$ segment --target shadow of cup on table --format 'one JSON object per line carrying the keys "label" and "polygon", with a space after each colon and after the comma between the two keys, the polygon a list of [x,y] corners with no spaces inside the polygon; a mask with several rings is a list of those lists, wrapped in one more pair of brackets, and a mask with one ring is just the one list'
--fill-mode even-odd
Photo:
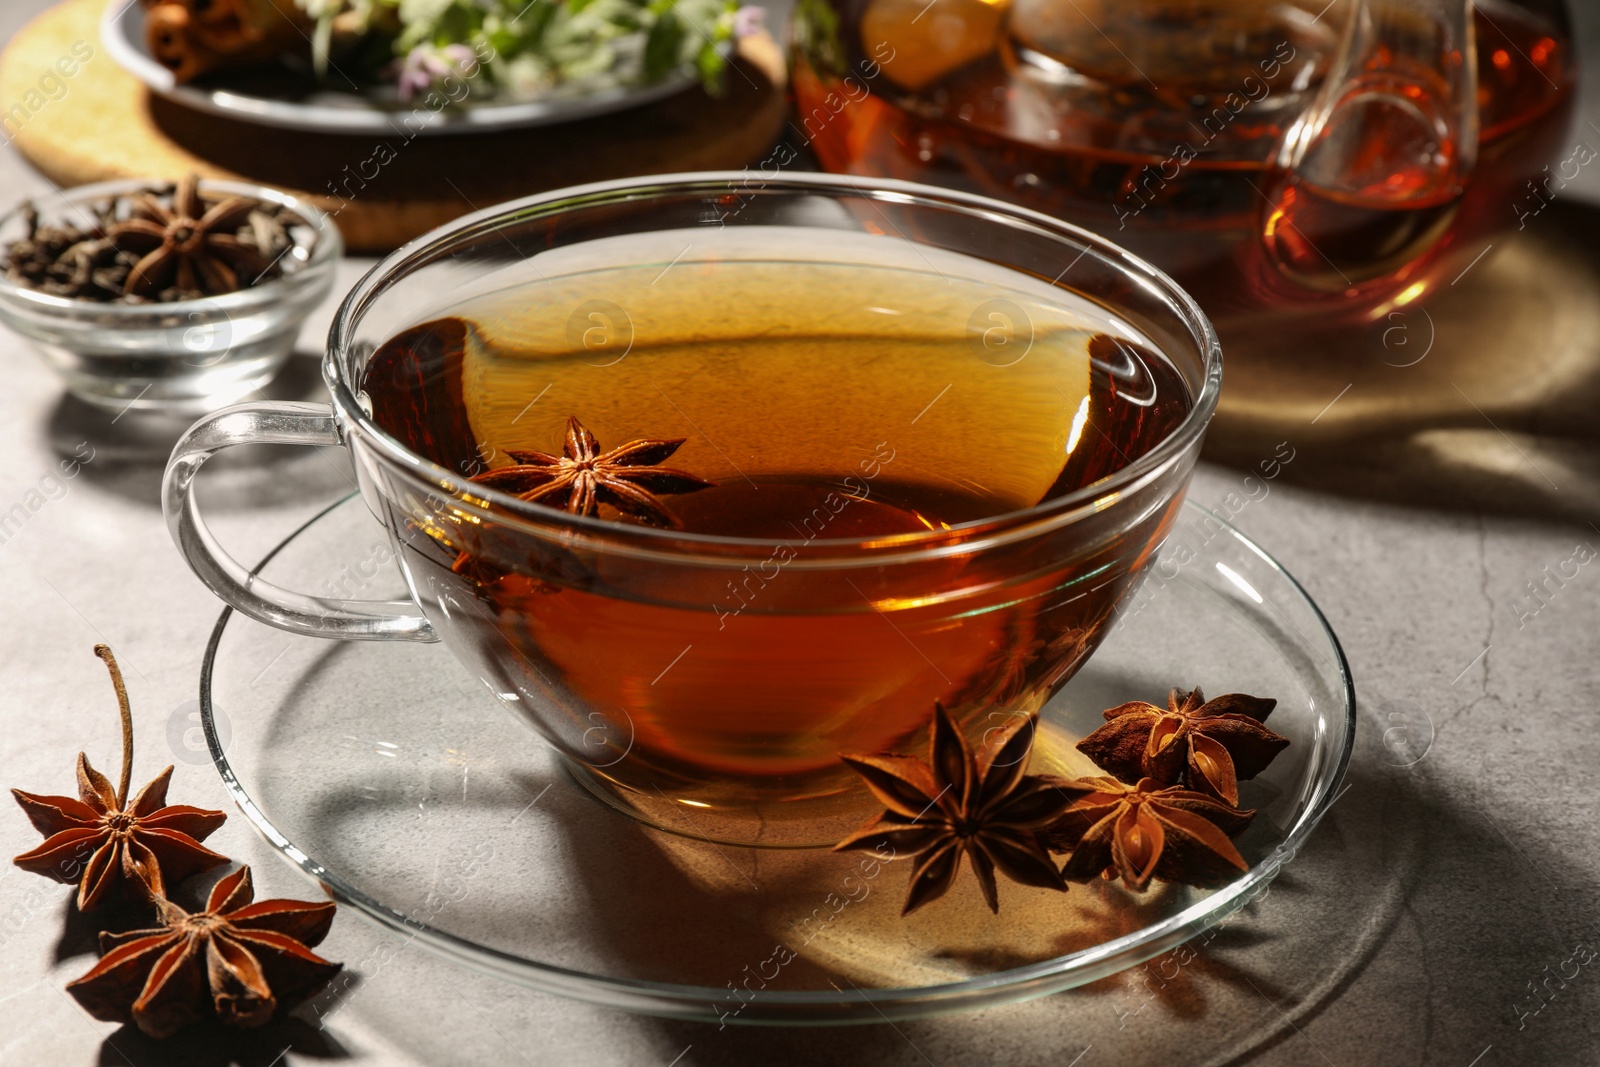
{"label": "shadow of cup on table", "polygon": [[[71,477],[159,511],[163,473],[175,443],[198,417],[129,410],[120,413],[93,406],[63,391],[40,430],[60,463],[73,465]],[[233,472],[254,468],[260,474],[246,478],[226,475],[212,478],[208,486],[221,506],[274,506],[317,495],[330,499],[351,489],[349,479],[321,460],[283,448],[253,446],[231,450],[212,465]],[[327,395],[320,374],[321,353],[302,349],[296,351],[271,383],[241,400],[317,400]],[[342,452],[335,461],[345,464]]]}
{"label": "shadow of cup on table", "polygon": [[1247,469],[1286,441],[1297,453],[1285,476],[1298,484],[1349,496],[1408,505],[1588,522],[1600,519],[1600,320],[1600,207],[1559,202],[1490,247],[1485,255],[1423,301],[1395,307],[1364,329],[1322,339],[1268,331],[1252,343],[1225,345],[1225,388],[1206,441],[1205,459]]}

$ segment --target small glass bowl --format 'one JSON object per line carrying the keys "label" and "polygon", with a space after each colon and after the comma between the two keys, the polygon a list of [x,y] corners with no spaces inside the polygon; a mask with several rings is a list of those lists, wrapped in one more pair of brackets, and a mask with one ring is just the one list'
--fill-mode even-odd
{"label": "small glass bowl", "polygon": [[[128,410],[194,414],[226,405],[268,383],[288,358],[305,317],[330,293],[343,241],[332,219],[306,201],[267,187],[238,182],[206,180],[199,185],[203,192],[243,195],[281,205],[305,221],[292,232],[296,244],[283,256],[284,275],[260,285],[221,295],[171,303],[117,304],[53,296],[0,278],[0,320],[31,341],[76,397],[116,413]],[[90,184],[31,201],[43,220],[87,227],[95,224],[94,203],[163,185],[160,181],[139,179]],[[0,218],[0,246],[25,235],[24,202]]]}

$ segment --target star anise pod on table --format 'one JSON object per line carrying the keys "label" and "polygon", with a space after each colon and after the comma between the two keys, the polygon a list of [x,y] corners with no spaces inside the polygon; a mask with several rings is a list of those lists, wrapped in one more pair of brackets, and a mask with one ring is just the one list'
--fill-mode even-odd
{"label": "star anise pod on table", "polygon": [[157,899],[161,927],[101,936],[103,958],[88,973],[65,988],[97,1020],[132,1023],[149,1036],[163,1038],[211,1013],[226,1025],[247,1028],[265,1024],[279,1007],[291,1006],[321,989],[342,967],[310,951],[327,935],[336,906],[332,901],[271,900],[254,903],[249,867],[243,867],[220,880],[211,892],[204,911],[191,913],[165,899]]}
{"label": "star anise pod on table", "polygon": [[117,885],[126,885],[139,897],[164,894],[164,885],[228,861],[199,843],[225,822],[224,812],[182,805],[167,805],[166,795],[173,767],[169,766],[129,802],[132,749],[131,711],[123,680],[109,647],[99,644],[94,651],[106,662],[120,705],[123,733],[123,766],[118,790],[79,753],[77,764],[79,798],[37,795],[14,789],[12,793],[33,824],[47,839],[37,847],[13,858],[18,867],[78,886],[78,910],[86,912],[96,909]]}
{"label": "star anise pod on table", "polygon": [[597,516],[600,504],[607,504],[650,525],[677,528],[682,524],[663,507],[658,495],[690,493],[715,484],[683,471],[656,466],[671,456],[687,439],[640,439],[603,452],[596,438],[574,415],[568,421],[563,454],[560,458],[543,452],[507,450],[514,463],[473,477],[473,482],[514,494],[523,500],[565,510],[574,515]]}
{"label": "star anise pod on table", "polygon": [[1255,811],[1240,811],[1199,792],[1145,778],[1132,785],[1108,776],[1079,779],[1050,779],[1051,783],[1077,797],[1040,837],[1052,852],[1071,852],[1062,872],[1067,879],[1085,881],[1099,875],[1120,876],[1127,888],[1143,891],[1153,877],[1201,887],[1219,887],[1249,869],[1229,838],[1243,831],[1253,819]]}
{"label": "star anise pod on table", "polygon": [[1041,776],[1026,775],[1025,768],[1037,728],[1037,714],[1018,721],[997,738],[988,757],[976,757],[948,714],[936,702],[928,762],[899,754],[853,755],[842,757],[865,781],[872,794],[889,809],[835,846],[835,850],[893,848],[894,854],[916,856],[903,914],[907,914],[947,893],[957,877],[963,856],[969,861],[990,910],[999,912],[995,870],[1024,885],[1065,890],[1063,877],[1036,834],[1057,821],[1079,791],[1063,791]]}
{"label": "star anise pod on table", "polygon": [[1108,722],[1078,743],[1077,748],[1123,782],[1136,782],[1147,775],[1169,785],[1180,782],[1232,805],[1238,804],[1238,782],[1258,775],[1291,742],[1262,724],[1276,705],[1276,700],[1234,693],[1206,702],[1199,687],[1187,693],[1175,688],[1170,691],[1166,710],[1139,700],[1104,711]]}
{"label": "star anise pod on table", "polygon": [[230,196],[207,208],[199,192],[197,175],[185,176],[173,195],[170,207],[148,192],[133,197],[130,217],[109,227],[106,236],[119,250],[140,256],[126,278],[125,288],[129,294],[149,298],[172,286],[184,294],[213,295],[232,292],[252,283],[269,268],[271,262],[258,248],[241,240],[237,231],[262,204],[251,197]]}

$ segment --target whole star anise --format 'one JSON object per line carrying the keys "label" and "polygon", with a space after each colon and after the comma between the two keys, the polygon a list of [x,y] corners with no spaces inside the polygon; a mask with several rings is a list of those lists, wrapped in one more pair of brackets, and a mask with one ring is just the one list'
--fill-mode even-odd
{"label": "whole star anise", "polygon": [[557,457],[541,452],[507,450],[515,465],[490,470],[473,478],[474,482],[514,494],[526,501],[564,509],[573,515],[598,516],[599,504],[607,504],[646,523],[675,529],[681,525],[660,503],[657,494],[683,494],[715,486],[689,473],[655,466],[670,457],[687,439],[633,441],[603,453],[594,435],[573,415],[568,421],[563,456]]}
{"label": "whole star anise", "polygon": [[35,827],[48,838],[38,847],[13,858],[18,867],[78,886],[77,904],[84,913],[98,907],[113,887],[125,883],[139,896],[165,893],[165,884],[226,862],[226,858],[199,843],[226,820],[225,812],[165,803],[173,766],[169,766],[128,803],[132,758],[131,710],[122,676],[109,647],[97,644],[94,651],[108,665],[122,716],[123,762],[118,790],[79,753],[77,763],[79,798],[35,795],[13,788],[12,793]]}
{"label": "whole star anise", "polygon": [[1143,701],[1130,702],[1103,712],[1108,722],[1078,743],[1077,747],[1103,768],[1127,783],[1149,776],[1167,784],[1183,783],[1236,807],[1238,801],[1238,781],[1255,777],[1291,742],[1262,724],[1276,705],[1275,700],[1234,693],[1206,702],[1199,687],[1188,693],[1173,688],[1165,710]]}
{"label": "whole star anise", "polygon": [[834,850],[892,848],[896,855],[916,856],[903,914],[907,914],[945,894],[955,882],[963,856],[968,858],[990,910],[999,912],[995,869],[1020,884],[1062,890],[1067,888],[1061,874],[1036,836],[1038,831],[1056,822],[1080,790],[1061,791],[1043,777],[1024,774],[1037,727],[1037,714],[1018,721],[998,737],[989,758],[976,758],[949,715],[935,703],[929,761],[901,755],[854,755],[842,757],[865,781],[872,793],[889,809],[836,845]]}
{"label": "whole star anise", "polygon": [[190,173],[178,186],[170,208],[148,192],[133,197],[130,218],[109,227],[105,236],[120,250],[141,256],[127,275],[126,292],[148,298],[171,286],[185,292],[213,295],[236,291],[267,270],[270,262],[258,249],[240,240],[236,232],[261,202],[248,197],[230,196],[207,209],[198,190],[198,176]]}
{"label": "whole star anise", "polygon": [[273,900],[254,903],[249,867],[242,867],[216,883],[202,912],[190,913],[168,900],[157,898],[161,927],[100,936],[104,955],[95,967],[65,988],[95,1018],[112,1022],[132,1022],[151,1037],[163,1038],[212,1013],[226,1025],[249,1028],[266,1024],[279,1006],[289,1006],[316,992],[342,968],[309,950],[326,936],[334,915],[335,903]]}
{"label": "whole star anise", "polygon": [[1133,786],[1108,776],[1072,780],[1050,779],[1051,784],[1078,797],[1040,837],[1052,852],[1071,852],[1062,872],[1067,879],[1083,881],[1102,874],[1111,877],[1120,874],[1126,887],[1143,892],[1153,877],[1203,887],[1217,887],[1249,869],[1229,838],[1245,830],[1256,813],[1236,810],[1207,795],[1145,778]]}

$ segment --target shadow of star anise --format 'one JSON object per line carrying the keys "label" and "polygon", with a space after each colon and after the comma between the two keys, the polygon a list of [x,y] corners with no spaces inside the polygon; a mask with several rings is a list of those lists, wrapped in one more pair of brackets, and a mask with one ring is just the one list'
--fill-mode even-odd
{"label": "shadow of star anise", "polygon": [[355,1051],[345,1046],[325,1020],[313,1021],[282,1013],[262,1028],[246,1030],[202,1023],[166,1038],[153,1039],[131,1024],[125,1024],[103,1038],[97,1067],[125,1067],[150,1064],[180,1064],[184,1067],[288,1067],[307,1063],[351,1060]]}
{"label": "shadow of star anise", "polygon": [[220,880],[211,892],[204,912],[191,913],[165,899],[156,900],[162,927],[101,936],[104,955],[96,966],[65,989],[97,1020],[133,1023],[151,1037],[165,1037],[213,1013],[225,1025],[249,1028],[266,1024],[279,1007],[294,1004],[321,989],[342,967],[309,950],[326,936],[337,906],[331,901],[270,900],[254,903],[249,867],[243,867]]}
{"label": "shadow of star anise", "polygon": [[1132,786],[1107,776],[1072,780],[1047,778],[1046,783],[1077,797],[1054,824],[1039,835],[1050,851],[1071,853],[1062,871],[1065,878],[1082,882],[1101,875],[1120,876],[1128,888],[1143,892],[1153,877],[1205,888],[1221,887],[1250,868],[1229,839],[1244,831],[1254,817],[1254,811],[1239,811],[1205,794],[1145,778]]}
{"label": "shadow of star anise", "polygon": [[1238,781],[1255,777],[1291,742],[1262,724],[1276,705],[1276,700],[1231,693],[1206,702],[1199,687],[1188,693],[1175,688],[1169,694],[1167,709],[1137,700],[1104,711],[1107,723],[1080,741],[1077,748],[1123,782],[1136,782],[1148,776],[1167,784],[1182,783],[1235,807],[1238,802]]}
{"label": "shadow of star anise", "polygon": [[574,515],[597,516],[602,503],[651,525],[677,529],[681,523],[664,508],[658,495],[689,493],[715,485],[687,472],[656,466],[674,454],[686,439],[639,439],[603,452],[596,438],[574,415],[568,421],[563,454],[560,458],[542,452],[506,450],[515,464],[474,476],[473,482],[514,494],[525,501],[563,509]]}
{"label": "shadow of star anise", "polygon": [[1061,790],[1042,777],[1024,774],[1037,726],[1037,714],[1018,721],[996,740],[991,757],[977,758],[942,706],[935,704],[929,762],[906,756],[886,754],[842,756],[888,810],[835,846],[835,850],[892,848],[895,854],[916,856],[903,914],[907,914],[945,894],[955,882],[964,855],[969,860],[984,898],[993,912],[999,910],[995,870],[1024,885],[1066,890],[1062,875],[1037,838],[1037,831],[1054,823],[1082,789]]}

